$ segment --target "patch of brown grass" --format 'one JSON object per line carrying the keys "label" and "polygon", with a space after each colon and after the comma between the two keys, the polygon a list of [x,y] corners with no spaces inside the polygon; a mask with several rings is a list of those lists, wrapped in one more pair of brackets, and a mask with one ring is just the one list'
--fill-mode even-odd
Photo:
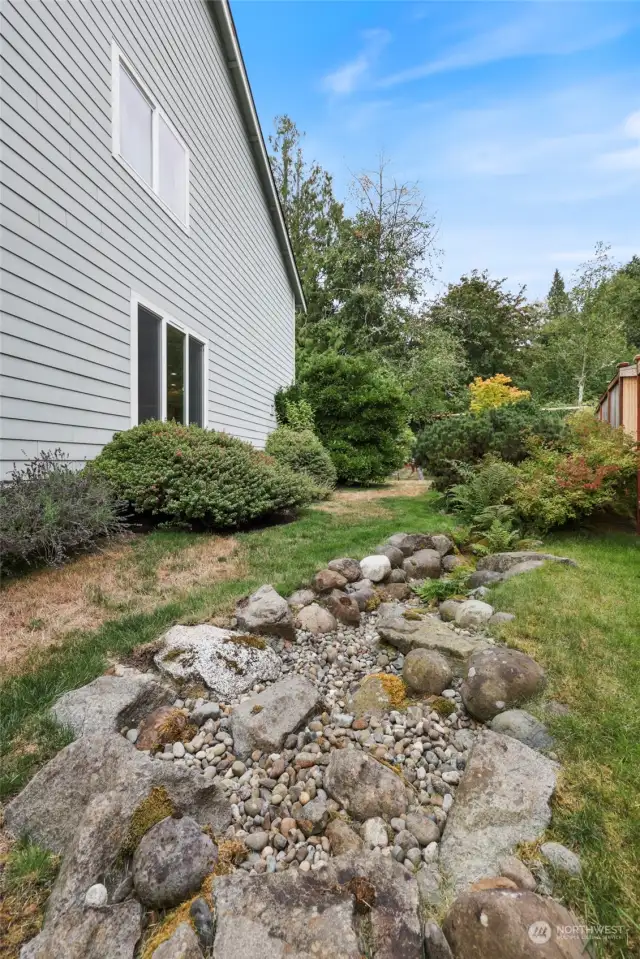
{"label": "patch of brown grass", "polygon": [[194,587],[239,577],[243,574],[235,543],[231,537],[196,536],[194,544],[164,556],[152,573],[141,567],[131,537],[127,537],[98,553],[82,556],[61,568],[38,570],[7,584],[0,592],[0,635],[4,638],[0,650],[0,669],[3,675],[13,674],[25,668],[25,659],[32,654],[58,644],[71,632],[92,630],[126,612],[148,612],[158,605],[181,596]]}
{"label": "patch of brown grass", "polygon": [[391,515],[391,511],[384,506],[381,501],[391,497],[415,497],[425,494],[431,485],[428,481],[392,480],[382,486],[364,489],[340,489],[335,491],[329,500],[317,504],[312,508],[336,515],[347,516],[352,515],[361,519],[363,516],[384,517]]}

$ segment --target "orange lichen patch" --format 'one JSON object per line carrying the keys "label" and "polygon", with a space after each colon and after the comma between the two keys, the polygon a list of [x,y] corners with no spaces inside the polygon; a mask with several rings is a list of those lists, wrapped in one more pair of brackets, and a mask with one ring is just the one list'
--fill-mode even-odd
{"label": "orange lichen patch", "polygon": [[0,635],[4,638],[0,650],[0,669],[5,675],[25,668],[24,659],[31,654],[58,644],[71,632],[92,630],[126,612],[145,612],[196,587],[242,575],[241,563],[236,556],[236,543],[232,538],[194,534],[194,544],[164,556],[155,570],[139,562],[139,552],[130,536],[123,537],[109,547],[96,553],[79,557],[61,568],[37,570],[5,585],[0,592]]}
{"label": "orange lichen patch", "polygon": [[373,674],[374,677],[379,680],[388,696],[392,706],[397,707],[401,706],[406,699],[407,693],[407,689],[405,684],[401,678],[395,675],[383,673]]}

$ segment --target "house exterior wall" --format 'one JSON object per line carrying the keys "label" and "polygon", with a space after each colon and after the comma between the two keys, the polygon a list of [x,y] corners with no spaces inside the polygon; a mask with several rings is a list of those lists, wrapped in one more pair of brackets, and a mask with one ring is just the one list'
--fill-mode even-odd
{"label": "house exterior wall", "polygon": [[[131,299],[134,292],[208,340],[208,427],[227,431],[261,447],[273,425],[273,393],[294,377],[294,297],[217,30],[205,0],[70,3],[63,0],[4,0],[2,7],[2,194],[1,198],[2,338],[2,465],[5,476],[13,462],[60,445],[76,462],[95,456],[114,433],[131,425]],[[111,42],[118,46],[177,130],[190,151],[190,223],[188,234],[112,155]]]}

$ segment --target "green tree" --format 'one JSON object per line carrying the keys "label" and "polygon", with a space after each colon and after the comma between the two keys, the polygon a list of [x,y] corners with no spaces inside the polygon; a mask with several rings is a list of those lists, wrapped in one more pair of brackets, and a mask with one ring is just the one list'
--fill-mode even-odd
{"label": "green tree", "polygon": [[600,294],[598,307],[601,312],[607,314],[622,323],[629,348],[627,352],[632,356],[640,350],[640,257],[634,256],[630,261],[619,269],[602,287]]}
{"label": "green tree", "polygon": [[467,384],[470,377],[465,353],[460,343],[453,334],[446,330],[420,322],[418,331],[411,339],[410,347],[406,352],[404,359],[396,364],[410,399],[412,429],[419,430],[435,414],[451,411],[462,411],[467,403]]}
{"label": "green tree", "polygon": [[523,287],[515,294],[503,289],[506,279],[492,280],[486,271],[473,270],[469,275],[464,275],[457,284],[450,284],[446,293],[434,303],[431,309],[431,322],[439,329],[446,330],[455,336],[464,349],[471,375],[489,377],[499,373],[512,373],[521,362],[519,354],[528,344],[537,321],[536,311],[525,299]]}
{"label": "green tree", "polygon": [[566,291],[564,280],[556,268],[547,298],[547,312],[550,317],[556,317],[564,314],[570,310],[571,306],[570,298]]}

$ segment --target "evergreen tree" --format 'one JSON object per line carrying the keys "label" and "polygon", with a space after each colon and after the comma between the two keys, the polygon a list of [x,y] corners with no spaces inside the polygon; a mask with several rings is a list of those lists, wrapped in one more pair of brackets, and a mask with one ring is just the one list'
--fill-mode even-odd
{"label": "evergreen tree", "polygon": [[549,316],[553,318],[564,314],[568,312],[570,308],[570,299],[565,289],[564,279],[556,268],[547,298],[547,307]]}

